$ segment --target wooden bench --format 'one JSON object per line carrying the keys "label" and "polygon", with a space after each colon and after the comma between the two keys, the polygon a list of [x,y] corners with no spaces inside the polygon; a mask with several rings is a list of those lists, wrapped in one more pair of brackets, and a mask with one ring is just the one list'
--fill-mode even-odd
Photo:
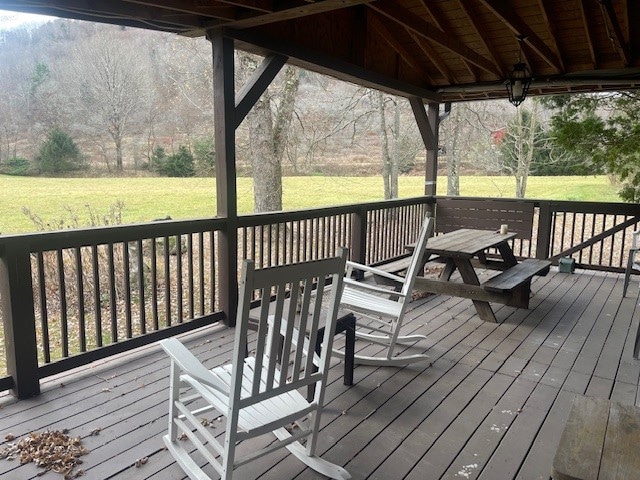
{"label": "wooden bench", "polygon": [[573,405],[560,440],[553,463],[552,476],[553,480],[602,480],[607,479],[626,480],[640,480],[640,456],[637,451],[640,440],[640,408],[630,405],[624,405],[604,399],[594,398],[577,395],[574,399]]}
{"label": "wooden bench", "polygon": [[464,228],[472,228],[486,230],[499,230],[502,224],[508,224],[508,231],[517,233],[520,239],[531,239],[534,213],[534,206],[533,202],[517,200],[483,199],[479,200],[454,197],[438,197],[436,203],[436,223],[435,230],[437,234],[450,232]]}
{"label": "wooden bench", "polygon": [[518,287],[528,282],[536,275],[546,275],[550,269],[551,262],[547,260],[526,259],[521,262],[509,268],[482,284],[482,286],[486,291],[498,292],[502,293],[512,291]]}

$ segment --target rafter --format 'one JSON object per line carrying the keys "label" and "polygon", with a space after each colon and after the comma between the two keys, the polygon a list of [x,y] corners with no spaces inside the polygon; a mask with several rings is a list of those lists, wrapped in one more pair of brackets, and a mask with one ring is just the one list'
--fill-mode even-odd
{"label": "rafter", "polygon": [[144,5],[150,7],[159,7],[170,11],[179,12],[184,14],[201,16],[227,20],[233,20],[237,18],[238,10],[235,6],[221,2],[213,2],[207,5],[192,5],[180,0],[162,0],[158,1],[148,0],[125,0],[131,4]]}
{"label": "rafter", "polygon": [[600,0],[600,5],[607,29],[607,33],[615,48],[620,55],[626,67],[630,64],[630,59],[628,49],[622,33],[621,28],[610,0]]}
{"label": "rafter", "polygon": [[[435,8],[434,3],[426,0],[419,0],[422,6],[429,14],[433,20],[436,27],[441,30],[443,35],[449,35],[453,36],[454,34],[448,22],[439,9]],[[478,72],[476,67],[468,61],[463,60],[463,64],[464,64],[474,80],[478,80]]]}
{"label": "rafter", "polygon": [[523,37],[525,42],[547,63],[558,72],[562,72],[563,68],[557,56],[551,50],[529,27],[523,20],[514,13],[510,5],[504,0],[479,0],[507,26],[518,37]]}
{"label": "rafter", "polygon": [[413,54],[408,51],[386,27],[377,14],[373,14],[369,16],[370,24],[380,35],[396,52],[399,56],[417,72],[423,76],[425,69],[415,57]]}
{"label": "rafter", "polygon": [[550,19],[548,13],[548,4],[549,0],[538,0],[540,10],[542,14],[545,23],[548,27],[548,31],[552,41],[555,52],[557,53],[561,68],[562,71],[565,71],[565,63],[562,54],[560,50],[559,45],[557,38],[557,30],[555,24],[555,22]]}
{"label": "rafter", "polygon": [[455,77],[444,62],[442,60],[439,54],[422,38],[417,35],[412,31],[407,32],[413,39],[416,44],[430,60],[434,64],[438,70],[447,81],[448,82],[453,84]]}
{"label": "rafter", "polygon": [[474,51],[450,36],[444,35],[442,31],[431,24],[418,18],[409,11],[388,0],[379,0],[369,4],[369,8],[373,9],[423,38],[436,43],[462,58],[501,79],[501,72],[488,60]]}
{"label": "rafter", "polygon": [[594,44],[594,33],[589,21],[589,16],[587,13],[587,4],[588,0],[580,0],[579,4],[584,28],[587,41],[592,60],[593,68],[597,68],[598,64],[598,59]]}
{"label": "rafter", "polygon": [[286,2],[282,2],[283,8],[270,13],[252,13],[241,16],[238,20],[227,22],[221,25],[236,28],[249,28],[302,17],[324,13],[371,2],[373,0],[322,0],[314,2],[310,2],[303,0],[291,0]]}
{"label": "rafter", "polygon": [[219,3],[231,5],[238,7],[254,10],[262,12],[269,13],[274,11],[274,4],[273,0],[217,0]]}
{"label": "rafter", "polygon": [[483,30],[478,24],[476,19],[477,17],[471,9],[472,8],[469,3],[462,0],[457,0],[460,7],[464,12],[468,20],[473,27],[477,36],[480,39],[486,50],[489,54],[495,66],[502,71],[504,76],[504,66],[500,64],[500,62],[494,53],[494,49]]}
{"label": "rafter", "polygon": [[[123,23],[128,21],[141,27],[148,26],[156,29],[169,28],[174,31],[186,31],[201,26],[201,18],[196,13],[162,7],[149,3],[117,3],[106,0],[70,0],[63,3],[46,5],[52,10],[50,14],[65,17],[77,18],[84,15],[93,17],[108,23]],[[232,7],[222,7],[217,13],[224,13],[229,14],[236,10]]]}

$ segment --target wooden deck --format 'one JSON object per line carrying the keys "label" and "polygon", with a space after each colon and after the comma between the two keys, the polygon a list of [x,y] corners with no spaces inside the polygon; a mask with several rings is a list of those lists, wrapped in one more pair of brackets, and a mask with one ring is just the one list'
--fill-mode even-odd
{"label": "wooden deck", "polygon": [[[432,363],[415,364],[402,369],[356,366],[354,386],[342,386],[342,365],[335,361],[328,390],[329,400],[319,447],[323,457],[346,467],[355,479],[549,479],[554,452],[575,393],[638,404],[640,363],[631,357],[638,320],[638,282],[634,278],[626,298],[621,297],[623,276],[590,271],[564,275],[553,268],[548,276],[534,278],[530,311],[494,305],[499,324],[480,322],[470,300],[435,295],[414,301],[406,323],[408,329],[427,334],[429,338],[411,349],[428,351]],[[39,397],[18,402],[0,397],[0,440],[10,433],[19,438],[33,431],[68,428],[71,435],[81,436],[89,452],[82,466],[88,479],[180,479],[185,477],[164,449],[161,438],[166,428],[168,360],[155,345],[46,382]],[[238,479],[310,479],[319,477],[290,456],[277,453],[238,469]],[[229,360],[234,332],[220,328],[186,336],[189,347],[210,366]],[[18,480],[36,478],[38,468],[0,459],[0,477]],[[136,459],[149,458],[146,463],[136,468]],[[376,349],[373,345],[357,344],[357,348]],[[50,472],[42,478],[63,478]]]}

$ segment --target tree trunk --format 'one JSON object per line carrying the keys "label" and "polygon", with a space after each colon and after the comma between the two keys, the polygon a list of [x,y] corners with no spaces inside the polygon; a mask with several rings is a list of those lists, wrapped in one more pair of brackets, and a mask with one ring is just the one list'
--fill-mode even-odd
{"label": "tree trunk", "polygon": [[380,117],[381,152],[382,156],[382,171],[384,191],[384,199],[391,199],[391,167],[390,169],[391,161],[389,151],[389,144],[387,132],[386,117],[386,111],[383,93],[377,90],[376,95],[378,104]]}
{"label": "tree trunk", "polygon": [[256,103],[251,111],[247,116],[250,132],[250,151],[253,167],[254,193],[254,212],[262,212],[282,210],[282,171],[280,162],[276,158],[273,139],[273,121],[269,98],[263,95]]}
{"label": "tree trunk", "polygon": [[398,198],[398,165],[400,157],[400,106],[398,101],[394,101],[394,117],[393,138],[390,171],[390,188],[391,198]]}
{"label": "tree trunk", "polygon": [[447,195],[456,196],[460,196],[459,177],[460,162],[457,150],[458,140],[460,132],[460,125],[461,117],[458,105],[454,105],[448,118],[448,127],[445,142],[446,153],[447,173]]}

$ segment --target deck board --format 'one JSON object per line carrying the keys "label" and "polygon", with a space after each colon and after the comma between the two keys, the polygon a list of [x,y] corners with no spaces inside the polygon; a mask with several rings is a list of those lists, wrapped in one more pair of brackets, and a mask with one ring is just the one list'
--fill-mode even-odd
{"label": "deck board", "polygon": [[[530,310],[494,305],[499,324],[480,321],[470,300],[433,295],[413,301],[406,318],[407,331],[425,334],[428,338],[406,351],[428,353],[429,361],[400,368],[355,367],[353,387],[342,385],[342,362],[332,360],[318,452],[325,458],[345,466],[356,479],[548,479],[555,451],[575,393],[639,404],[640,362],[632,358],[639,313],[637,292],[622,299],[622,275],[579,271],[574,274],[561,274],[554,267],[547,276],[533,278]],[[163,447],[162,440],[166,427],[168,360],[158,346],[149,346],[45,381],[40,397],[16,402],[6,396],[0,397],[0,440],[10,433],[19,438],[33,431],[68,428],[72,435],[81,435],[90,452],[83,460],[87,479],[157,480],[186,478]],[[283,479],[312,479],[321,478],[291,456],[278,452],[238,469],[238,478]],[[230,360],[234,331],[219,327],[183,336],[184,341],[209,368]],[[41,478],[34,466],[0,460],[0,477],[17,480]],[[375,354],[382,347],[358,341],[357,350],[364,354]],[[136,459],[148,457],[146,465],[135,467]],[[224,423],[213,423],[221,435]],[[273,441],[264,437],[252,446]]]}

